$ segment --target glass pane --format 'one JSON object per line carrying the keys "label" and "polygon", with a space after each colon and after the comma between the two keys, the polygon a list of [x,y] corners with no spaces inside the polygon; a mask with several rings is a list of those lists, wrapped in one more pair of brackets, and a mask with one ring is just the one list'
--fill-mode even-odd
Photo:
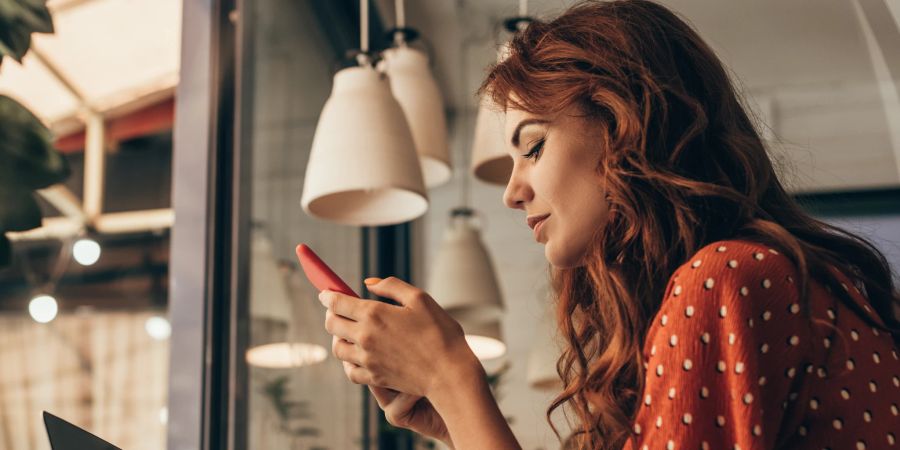
{"label": "glass pane", "polygon": [[304,277],[294,254],[295,245],[305,242],[353,287],[361,282],[361,234],[357,227],[339,226],[311,218],[303,212],[299,202],[310,148],[318,114],[330,91],[333,55],[313,15],[311,3],[288,0],[268,0],[249,4],[254,18],[252,59],[242,61],[245,71],[251,71],[252,85],[240,87],[253,92],[251,133],[252,137],[252,221],[250,261],[250,308],[248,445],[248,449],[359,449],[362,414],[361,388],[347,381],[339,361],[331,355],[331,338],[323,328],[324,309],[317,299],[317,292]]}
{"label": "glass pane", "polygon": [[[4,57],[0,74],[0,94],[12,96],[28,108],[52,131],[54,147],[67,159],[72,172],[66,180],[35,194],[44,217],[41,228],[7,235],[12,242],[12,264],[0,268],[0,450],[50,450],[50,444],[41,411],[48,412],[102,438],[118,448],[152,450],[165,448],[168,423],[169,338],[168,303],[169,236],[173,219],[171,207],[173,91],[178,79],[181,4],[179,0],[91,1],[52,0],[47,4],[53,20],[53,33],[34,33],[23,65]],[[29,8],[21,2],[3,2],[5,15],[0,26],[4,31],[19,8]],[[0,202],[3,218],[10,209],[5,197]],[[84,448],[66,438],[67,444]]]}
{"label": "glass pane", "polygon": [[[41,414],[45,410],[98,436],[122,449],[164,449],[167,423],[167,391],[169,359],[168,285],[169,233],[167,227],[150,225],[141,218],[147,212],[167,209],[169,199],[149,201],[160,192],[168,192],[171,174],[171,129],[157,134],[122,141],[119,153],[107,155],[107,186],[129,184],[129,189],[107,190],[105,197],[113,204],[131,205],[130,214],[136,214],[127,231],[78,233],[76,228],[47,237],[38,230],[14,235],[12,265],[0,270],[0,414],[0,449],[50,449]],[[72,186],[72,178],[81,179],[83,148],[67,154],[75,174],[62,186]],[[46,215],[58,220],[71,220],[51,205],[59,199],[41,202]],[[140,154],[142,165],[122,164]],[[72,196],[80,206],[80,190]],[[86,237],[97,244],[79,242]]]}

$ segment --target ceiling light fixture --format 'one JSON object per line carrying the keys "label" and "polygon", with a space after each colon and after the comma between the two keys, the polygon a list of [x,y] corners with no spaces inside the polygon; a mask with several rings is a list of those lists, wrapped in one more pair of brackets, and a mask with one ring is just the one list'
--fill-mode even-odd
{"label": "ceiling light fixture", "polygon": [[394,42],[394,46],[384,51],[379,66],[388,76],[393,94],[403,110],[412,133],[416,149],[418,153],[426,187],[431,188],[444,184],[450,180],[452,173],[444,104],[438,85],[430,71],[428,55],[423,51],[413,48],[408,45],[420,35],[417,30],[406,26],[404,4],[404,0],[395,0],[396,10],[396,27],[388,31]]}
{"label": "ceiling light fixture", "polygon": [[368,46],[368,0],[361,0],[361,49],[356,55],[358,66],[341,70],[335,76],[331,95],[323,107],[312,144],[301,201],[302,209],[312,216],[340,224],[363,226],[382,226],[410,221],[424,214],[429,206],[421,167],[416,152],[413,137],[401,107],[392,94],[388,78],[374,69]]}
{"label": "ceiling light fixture", "polygon": [[29,303],[28,309],[32,319],[39,323],[49,323],[56,318],[58,311],[58,305],[56,299],[49,295],[40,295],[33,298]]}
{"label": "ceiling light fixture", "polygon": [[288,292],[284,271],[278,267],[270,240],[259,227],[251,230],[250,318],[250,346],[245,355],[247,363],[252,366],[267,368],[289,368],[310,365],[326,360],[327,355],[325,347],[309,342],[296,342],[291,333],[293,316],[291,297]]}
{"label": "ceiling light fixture", "polygon": [[74,243],[72,251],[74,259],[80,264],[84,266],[89,266],[94,264],[99,260],[101,253],[101,248],[98,242],[89,238],[81,238]]}
{"label": "ceiling light fixture", "polygon": [[[485,96],[480,100],[472,146],[472,163],[470,169],[476,178],[487,183],[503,186],[507,186],[514,162],[506,150],[507,146],[504,136],[504,111],[490,100],[489,96]],[[527,14],[527,0],[519,0],[519,15],[503,20],[504,27],[511,33],[517,33],[525,29],[532,20]],[[502,44],[498,50],[497,63],[501,63],[509,56],[509,42]]]}

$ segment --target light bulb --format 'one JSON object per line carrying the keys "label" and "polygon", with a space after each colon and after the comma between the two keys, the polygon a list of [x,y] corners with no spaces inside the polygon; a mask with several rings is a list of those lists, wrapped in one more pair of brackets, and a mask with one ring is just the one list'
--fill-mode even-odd
{"label": "light bulb", "polygon": [[75,260],[80,264],[86,266],[93,265],[99,259],[101,251],[100,245],[95,240],[85,238],[83,239],[79,239],[73,246],[73,255]]}
{"label": "light bulb", "polygon": [[162,407],[159,412],[159,420],[162,425],[166,425],[168,421],[168,411],[167,407]]}
{"label": "light bulb", "polygon": [[40,295],[32,299],[29,304],[29,312],[34,321],[41,323],[47,323],[53,320],[56,316],[58,312],[58,307],[56,299],[49,295]]}
{"label": "light bulb", "polygon": [[145,330],[154,340],[164,340],[170,337],[171,331],[171,326],[169,322],[166,318],[158,316],[154,316],[147,319],[145,323]]}
{"label": "light bulb", "polygon": [[473,352],[480,361],[488,360],[502,356],[506,351],[506,345],[500,340],[490,337],[470,334],[466,334],[465,338]]}

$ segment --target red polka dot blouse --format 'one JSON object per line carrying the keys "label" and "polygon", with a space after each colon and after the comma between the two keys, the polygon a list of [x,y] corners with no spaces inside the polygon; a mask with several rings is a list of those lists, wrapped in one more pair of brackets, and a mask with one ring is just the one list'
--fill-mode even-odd
{"label": "red polka dot blouse", "polygon": [[805,317],[799,296],[796,268],[788,258],[765,246],[745,241],[728,240],[706,246],[674,273],[667,287],[665,298],[650,328],[643,352],[646,370],[645,388],[626,450],[718,449],[737,450],[774,449],[900,449],[900,363],[894,340],[862,293],[850,279],[835,270],[836,276],[855,304],[851,307],[819,283],[809,280],[811,321]]}

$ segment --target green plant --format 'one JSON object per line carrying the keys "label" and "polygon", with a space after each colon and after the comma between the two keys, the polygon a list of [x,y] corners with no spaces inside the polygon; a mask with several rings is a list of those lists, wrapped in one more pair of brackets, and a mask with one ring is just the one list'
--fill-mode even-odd
{"label": "green plant", "polygon": [[[0,267],[9,265],[11,246],[5,235],[6,231],[23,231],[39,227],[42,219],[41,212],[34,195],[34,191],[66,180],[70,172],[67,160],[53,148],[51,133],[41,121],[24,106],[7,96],[0,95]],[[53,26],[51,17],[44,0],[0,0],[0,71],[4,57],[10,57],[20,62],[30,48],[32,32],[53,33]]]}

